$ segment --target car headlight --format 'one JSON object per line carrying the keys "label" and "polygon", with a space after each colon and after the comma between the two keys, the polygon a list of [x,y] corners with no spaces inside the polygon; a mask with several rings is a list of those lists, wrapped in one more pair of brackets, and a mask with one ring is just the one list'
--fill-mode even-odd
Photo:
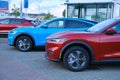
{"label": "car headlight", "polygon": [[52,42],[63,42],[67,40],[67,38],[58,38],[56,39],[50,39],[47,41]]}

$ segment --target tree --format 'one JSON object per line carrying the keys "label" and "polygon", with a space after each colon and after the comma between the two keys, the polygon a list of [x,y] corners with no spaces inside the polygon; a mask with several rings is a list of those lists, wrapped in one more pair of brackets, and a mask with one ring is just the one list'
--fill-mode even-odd
{"label": "tree", "polygon": [[65,8],[62,15],[64,18],[66,13],[66,12]]}
{"label": "tree", "polygon": [[48,13],[44,18],[44,20],[51,20],[49,19],[53,18],[53,14],[52,16],[50,12],[48,12]]}
{"label": "tree", "polygon": [[16,16],[14,17],[20,16],[20,10],[19,12],[20,9],[16,7],[15,3],[13,6],[14,6],[12,9],[12,15]]}

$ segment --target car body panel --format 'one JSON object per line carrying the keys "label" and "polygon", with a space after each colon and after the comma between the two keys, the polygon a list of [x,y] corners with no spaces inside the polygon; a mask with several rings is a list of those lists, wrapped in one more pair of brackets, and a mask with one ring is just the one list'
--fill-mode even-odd
{"label": "car body panel", "polygon": [[[72,30],[85,30],[89,27],[92,27],[90,26],[97,24],[95,23],[89,22],[89,19],[88,21],[86,20],[80,19],[66,18],[58,18],[51,20],[44,23],[36,27],[30,28],[26,27],[28,28],[21,28],[13,29],[13,30],[9,32],[8,37],[8,44],[10,45],[14,45],[15,39],[17,36],[24,34],[26,34],[33,38],[34,42],[35,42],[35,46],[45,46],[46,41],[46,37],[47,37],[52,34],[58,32]],[[72,24],[70,25],[67,23],[64,22],[68,21],[70,24],[69,20],[77,22],[76,25],[80,23],[79,22],[85,23],[84,25],[88,24],[87,25],[87,26],[82,27],[78,28],[79,26],[78,27],[74,27],[74,26],[69,28],[65,26],[67,25],[70,26],[74,24],[70,23]],[[16,32],[15,34],[11,34],[12,31],[16,31]]]}
{"label": "car body panel", "polygon": [[[120,19],[118,18],[116,19],[112,19],[101,22],[87,30],[87,32],[85,31],[81,32],[83,31],[71,31],[56,33],[52,35],[47,38],[46,49],[47,53],[46,54],[46,58],[50,60],[58,61],[62,61],[62,59],[66,50],[67,49],[68,49],[73,46],[81,46],[86,49],[89,53],[91,59],[94,59],[90,61],[93,61],[91,62],[102,61],[113,61],[117,59],[120,59]],[[52,41],[56,39],[65,39],[64,41],[58,42],[54,42]],[[111,29],[116,31],[116,33],[108,33],[106,32],[110,30],[108,29]],[[107,22],[109,23],[106,23]]]}
{"label": "car body panel", "polygon": [[100,46],[100,51],[99,52],[101,53],[100,57],[101,55],[101,59],[107,59],[116,58],[120,58],[120,34],[110,35],[106,35],[102,34],[100,37],[100,44],[99,42]]}
{"label": "car body panel", "polygon": [[1,20],[0,21],[0,33],[5,33],[6,34],[11,30],[15,28],[27,26],[31,26],[29,27],[34,26],[32,23],[26,20],[17,18],[6,18]]}
{"label": "car body panel", "polygon": [[[66,32],[62,32],[52,36],[52,35],[48,37],[48,39],[54,36],[54,38],[58,38],[59,37],[59,38],[63,38],[64,37],[68,39],[68,40],[63,43],[59,44],[60,43],[56,44],[58,43],[51,43],[48,41],[47,40],[46,50],[49,51],[56,53],[54,54],[54,58],[56,60],[60,58],[60,53],[62,55],[64,51],[65,50],[62,50],[65,45],[66,47],[64,49],[68,47],[69,46],[73,45],[74,44],[85,44],[91,47],[93,52],[98,53],[99,47],[98,43],[99,39],[99,35],[87,32],[73,31],[68,31]],[[100,54],[94,54],[96,55],[92,55],[95,56],[96,59],[99,59],[97,57],[99,56],[96,56]],[[53,56],[52,54],[48,54],[51,56]],[[62,37],[61,37],[62,35],[66,35]],[[67,44],[72,43],[69,45]],[[86,40],[83,39],[86,38]],[[60,36],[56,36],[57,35],[58,35]],[[50,59],[52,59],[51,57]]]}

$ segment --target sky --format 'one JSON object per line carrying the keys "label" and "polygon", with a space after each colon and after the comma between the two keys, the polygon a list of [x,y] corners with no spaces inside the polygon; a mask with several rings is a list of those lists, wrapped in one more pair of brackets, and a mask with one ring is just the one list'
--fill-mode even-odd
{"label": "sky", "polygon": [[[64,11],[65,7],[64,2],[65,4],[65,0],[27,0],[29,1],[28,5],[29,4],[27,9],[24,9],[23,7],[23,12],[32,13],[36,14],[43,13],[48,13],[49,12],[55,16],[60,17],[62,17],[62,12]],[[20,8],[20,4],[21,0],[9,0],[9,9],[11,12],[11,8],[12,10],[14,4],[18,7]],[[22,4],[24,1],[25,0],[22,0]]]}

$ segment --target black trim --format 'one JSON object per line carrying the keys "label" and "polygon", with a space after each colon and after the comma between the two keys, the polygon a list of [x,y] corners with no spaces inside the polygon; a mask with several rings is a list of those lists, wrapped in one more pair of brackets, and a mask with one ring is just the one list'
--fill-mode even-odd
{"label": "black trim", "polygon": [[115,62],[120,62],[120,58],[115,59],[117,58],[113,59],[109,59],[105,60],[95,60],[94,63],[105,63],[108,62],[106,63],[110,62],[108,63]]}
{"label": "black trim", "polygon": [[73,44],[81,44],[87,47],[89,50],[92,57],[91,58],[91,62],[95,61],[94,60],[94,54],[93,50],[87,43],[80,41],[75,41],[71,42],[67,44],[61,49],[60,54],[61,55],[63,55],[63,51],[69,46]]}
{"label": "black trim", "polygon": [[21,33],[23,34],[19,34],[14,38],[13,43],[14,46],[17,38],[24,35],[25,36],[27,36],[31,38],[33,42],[33,46],[35,46],[35,41],[33,37],[27,33]]}
{"label": "black trim", "polygon": [[48,60],[55,62],[61,62],[61,60],[59,59],[57,60],[48,58],[48,52],[45,53],[45,58]]}

